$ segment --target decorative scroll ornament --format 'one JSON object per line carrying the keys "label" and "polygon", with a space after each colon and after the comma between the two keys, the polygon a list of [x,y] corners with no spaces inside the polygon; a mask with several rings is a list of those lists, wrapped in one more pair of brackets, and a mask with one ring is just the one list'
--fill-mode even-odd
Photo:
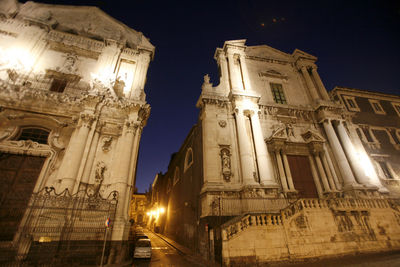
{"label": "decorative scroll ornament", "polygon": [[111,136],[108,136],[104,137],[102,141],[103,141],[102,149],[104,152],[108,152],[110,149],[111,143],[112,145],[113,137]]}
{"label": "decorative scroll ornament", "polygon": [[224,120],[220,120],[218,123],[221,128],[225,128],[227,124],[228,123]]}

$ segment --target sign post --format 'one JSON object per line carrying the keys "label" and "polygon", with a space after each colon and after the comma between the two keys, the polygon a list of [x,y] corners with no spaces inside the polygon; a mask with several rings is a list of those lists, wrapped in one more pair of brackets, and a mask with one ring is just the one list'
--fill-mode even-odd
{"label": "sign post", "polygon": [[107,239],[107,235],[110,223],[110,219],[109,216],[105,222],[105,233],[103,247],[101,259],[101,262],[100,267],[103,267],[103,263],[105,251],[106,243]]}

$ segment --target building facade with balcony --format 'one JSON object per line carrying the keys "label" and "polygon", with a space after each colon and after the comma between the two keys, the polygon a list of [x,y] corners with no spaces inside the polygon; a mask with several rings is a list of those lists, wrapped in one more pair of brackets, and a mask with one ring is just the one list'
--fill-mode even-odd
{"label": "building facade with balcony", "polygon": [[[215,87],[206,74],[197,106],[200,110],[198,123],[193,127],[177,153],[172,157],[160,191],[165,193],[167,204],[163,232],[195,250],[206,258],[217,260],[228,266],[232,264],[250,264],[367,252],[373,252],[398,249],[400,245],[400,216],[397,199],[398,186],[396,182],[387,183],[371,157],[371,153],[363,146],[356,129],[359,122],[348,109],[329,95],[317,71],[316,57],[297,49],[290,55],[265,45],[247,46],[244,40],[225,41],[223,48],[217,48],[214,57],[218,65],[220,76],[219,84]],[[394,163],[388,167],[395,181],[398,174],[396,154],[388,153],[387,157]],[[399,128],[398,119],[390,128]]]}
{"label": "building facade with balcony", "polygon": [[335,100],[340,102],[345,107],[349,114],[354,130],[358,137],[357,142],[355,145],[358,149],[365,150],[369,157],[373,165],[381,183],[393,194],[399,194],[400,170],[400,98],[399,96],[361,90],[351,88],[335,87],[331,93],[331,97]]}
{"label": "building facade with balcony", "polygon": [[[99,265],[103,239],[108,239],[106,255],[109,263],[123,261],[125,244],[129,231],[129,205],[135,182],[138,149],[142,131],[151,111],[144,92],[147,69],[156,49],[143,34],[112,18],[96,7],[51,5],[29,2],[23,4],[12,0],[2,2],[0,9],[0,147],[1,211],[0,228],[1,256],[14,257],[21,261],[34,260],[32,254],[40,243],[48,245],[47,258],[72,259],[85,247],[78,245],[89,242],[100,243],[100,249],[88,254]],[[108,233],[104,235],[106,219],[111,224]]]}

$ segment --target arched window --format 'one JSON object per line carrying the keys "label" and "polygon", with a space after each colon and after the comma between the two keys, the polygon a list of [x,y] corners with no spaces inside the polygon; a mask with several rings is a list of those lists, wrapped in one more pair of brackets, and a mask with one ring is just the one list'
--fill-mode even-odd
{"label": "arched window", "polygon": [[177,166],[174,173],[173,184],[174,186],[179,180],[179,169]]}
{"label": "arched window", "polygon": [[184,165],[184,172],[186,172],[186,171],[193,163],[193,152],[192,148],[189,148],[186,153]]}
{"label": "arched window", "polygon": [[47,144],[49,133],[49,131],[41,128],[29,127],[25,127],[23,128],[22,128],[17,138],[17,140],[29,140],[42,144]]}

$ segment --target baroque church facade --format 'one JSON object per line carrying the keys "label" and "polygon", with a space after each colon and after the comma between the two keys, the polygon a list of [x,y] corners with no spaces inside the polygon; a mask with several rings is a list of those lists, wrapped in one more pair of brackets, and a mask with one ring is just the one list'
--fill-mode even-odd
{"label": "baroque church facade", "polygon": [[[143,34],[130,28],[109,16],[96,7],[50,5],[31,2],[23,4],[11,0],[2,2],[0,9],[0,173],[1,184],[0,223],[1,263],[10,258],[34,264],[50,264],[39,260],[47,260],[56,265],[58,261],[68,262],[87,249],[92,250],[84,256],[88,263],[100,264],[100,259],[111,263],[123,260],[130,226],[129,217],[129,205],[135,182],[136,165],[141,134],[150,113],[150,107],[147,103],[144,88],[148,66],[154,55],[155,48]],[[106,254],[101,255],[103,244],[107,244]],[[105,231],[106,221],[110,227]]]}
{"label": "baroque church facade", "polygon": [[[209,75],[205,76],[197,106],[200,110],[198,122],[190,131],[178,152],[173,154],[166,174],[157,174],[152,189],[154,207],[165,207],[166,214],[149,219],[149,224],[172,238],[190,247],[208,259],[220,261],[227,266],[238,264],[251,264],[368,252],[375,252],[399,249],[400,245],[399,181],[400,167],[398,158],[400,121],[400,98],[396,96],[370,93],[354,89],[336,88],[329,95],[317,71],[316,57],[297,49],[290,55],[265,45],[247,46],[244,40],[225,41],[223,48],[217,48],[214,57],[218,65],[220,80],[217,86],[211,85]],[[388,142],[371,139],[364,134],[374,128],[385,132]],[[363,105],[362,112],[354,107],[358,102]],[[371,112],[377,125],[371,126]]]}

